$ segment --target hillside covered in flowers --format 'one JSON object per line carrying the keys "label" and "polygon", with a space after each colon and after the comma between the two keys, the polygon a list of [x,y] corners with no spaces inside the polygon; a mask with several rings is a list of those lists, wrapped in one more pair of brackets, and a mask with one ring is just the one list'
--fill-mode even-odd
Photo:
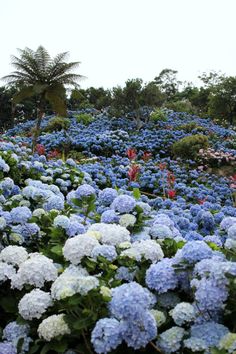
{"label": "hillside covered in flowers", "polygon": [[35,151],[31,149],[35,121],[27,121],[2,134],[0,144],[0,330],[0,354],[35,353],[91,354],[122,353],[202,353],[223,354],[236,352],[236,134],[235,130],[215,124],[212,120],[168,110],[142,113],[145,124],[140,125],[129,115],[124,118],[111,118],[104,112],[90,110],[81,112],[69,112],[69,118],[44,117]]}

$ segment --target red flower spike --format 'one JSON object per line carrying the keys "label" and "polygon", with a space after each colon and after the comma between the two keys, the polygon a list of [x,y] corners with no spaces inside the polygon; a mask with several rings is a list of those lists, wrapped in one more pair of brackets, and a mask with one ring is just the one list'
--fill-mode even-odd
{"label": "red flower spike", "polygon": [[169,198],[172,199],[176,196],[176,191],[174,190],[169,190],[167,193]]}
{"label": "red flower spike", "polygon": [[128,173],[128,174],[130,181],[136,181],[139,173],[140,172],[140,168],[139,165],[134,164],[132,165],[131,165],[129,170]]}
{"label": "red flower spike", "polygon": [[130,160],[134,160],[136,158],[137,154],[136,155],[136,150],[132,148],[129,148],[127,151],[127,155]]}
{"label": "red flower spike", "polygon": [[144,159],[142,160],[146,162],[151,159],[152,155],[150,152],[146,151],[143,153],[142,159]]}

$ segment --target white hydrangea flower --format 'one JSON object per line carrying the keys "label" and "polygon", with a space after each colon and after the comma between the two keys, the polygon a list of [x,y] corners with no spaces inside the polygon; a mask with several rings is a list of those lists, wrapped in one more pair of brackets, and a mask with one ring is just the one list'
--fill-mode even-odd
{"label": "white hydrangea flower", "polygon": [[7,225],[6,221],[4,217],[0,217],[0,230],[3,230],[6,226]]}
{"label": "white hydrangea flower", "polygon": [[86,234],[82,234],[67,240],[63,248],[63,254],[65,258],[75,265],[79,264],[84,256],[91,256],[92,251],[94,247],[99,245],[99,242],[93,236]]}
{"label": "white hydrangea flower", "polygon": [[3,261],[10,264],[19,266],[22,262],[26,261],[28,257],[28,254],[25,248],[20,246],[12,245],[14,246],[8,246],[1,251],[0,256],[0,261]]}
{"label": "white hydrangea flower", "polygon": [[61,314],[57,315],[53,315],[47,318],[42,321],[38,328],[38,333],[40,338],[42,338],[47,341],[51,341],[54,338],[63,335],[72,333],[71,332],[69,327],[67,324],[64,319],[64,314]]}
{"label": "white hydrangea flower", "polygon": [[106,298],[106,297],[110,297],[110,298],[112,297],[112,293],[111,289],[105,286],[101,286],[100,288],[100,292],[102,296]]}
{"label": "white hydrangea flower", "polygon": [[123,242],[118,245],[119,248],[122,249],[126,249],[130,248],[132,244],[130,243],[132,242],[125,241],[127,242]]}
{"label": "white hydrangea flower", "polygon": [[93,231],[89,230],[85,233],[88,235],[93,237],[99,241],[100,240],[102,236],[100,232],[98,231]]}
{"label": "white hydrangea flower", "polygon": [[151,308],[150,312],[154,317],[156,321],[157,325],[157,327],[159,327],[166,322],[166,317],[164,313],[164,312],[158,310],[152,309]]}
{"label": "white hydrangea flower", "polygon": [[83,268],[79,266],[70,265],[54,282],[52,285],[51,289],[51,293],[53,298],[59,300],[68,297],[72,296],[78,292],[78,283],[79,279],[83,276],[87,276],[89,275],[86,269]]}
{"label": "white hydrangea flower", "polygon": [[3,282],[7,280],[12,278],[14,276],[16,272],[13,266],[9,264],[2,262],[0,262],[0,282]]}
{"label": "white hydrangea flower", "polygon": [[12,281],[11,284],[12,288],[22,289],[22,287],[26,284],[32,285],[39,288],[43,286],[46,281],[54,281],[57,277],[57,269],[54,264],[52,260],[38,253],[32,253],[29,258],[25,262],[21,263],[18,271],[16,275],[12,277]]}
{"label": "white hydrangea flower", "polygon": [[136,221],[137,220],[135,216],[131,214],[124,214],[120,217],[119,224],[124,227],[134,226]]}
{"label": "white hydrangea flower", "polygon": [[26,200],[22,200],[19,204],[19,206],[21,206],[30,207],[31,205],[30,201]]}
{"label": "white hydrangea flower", "polygon": [[229,238],[227,238],[224,245],[225,249],[233,250],[234,252],[236,249],[236,240]]}
{"label": "white hydrangea flower", "polygon": [[127,257],[133,259],[137,260],[135,261],[140,261],[141,259],[141,252],[140,254],[139,250],[136,249],[132,247],[131,248],[125,249],[125,250],[121,252],[120,256],[123,257]]}
{"label": "white hydrangea flower", "polygon": [[37,319],[41,318],[42,314],[46,312],[47,308],[51,306],[53,303],[50,294],[39,289],[34,289],[29,293],[24,295],[22,299],[20,301],[18,305],[19,312],[22,317],[26,320],[31,320],[35,318],[37,318]]}
{"label": "white hydrangea flower", "polygon": [[46,211],[42,208],[38,208],[34,210],[32,215],[35,217],[41,217],[41,216],[46,214]]}
{"label": "white hydrangea flower", "polygon": [[89,228],[89,231],[99,231],[102,235],[101,239],[101,243],[115,246],[127,241],[130,241],[130,233],[126,228],[119,225],[114,224],[96,223]]}
{"label": "white hydrangea flower", "polygon": [[141,240],[143,241],[138,241],[133,243],[131,247],[132,248],[139,252],[139,254],[143,256],[146,260],[150,260],[153,262],[155,262],[163,258],[164,256],[164,254],[162,250],[160,245],[154,240]]}
{"label": "white hydrangea flower", "polygon": [[185,302],[181,302],[174,307],[174,309],[169,312],[172,317],[174,321],[177,325],[181,326],[187,322],[190,322],[194,320],[196,314],[195,311],[194,306],[189,303]]}

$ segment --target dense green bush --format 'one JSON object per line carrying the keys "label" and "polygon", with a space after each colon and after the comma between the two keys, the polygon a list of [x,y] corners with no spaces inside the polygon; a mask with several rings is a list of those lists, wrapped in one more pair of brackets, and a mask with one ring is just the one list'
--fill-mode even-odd
{"label": "dense green bush", "polygon": [[164,110],[160,109],[157,109],[151,113],[150,116],[150,121],[155,122],[161,121],[165,121],[167,120],[167,116]]}
{"label": "dense green bush", "polygon": [[70,124],[70,119],[68,118],[59,117],[55,117],[51,119],[48,124],[44,130],[44,131],[49,132],[64,130],[67,130],[69,128]]}
{"label": "dense green bush", "polygon": [[191,122],[186,124],[185,124],[178,127],[178,129],[185,131],[186,133],[190,133],[194,130],[197,130],[199,132],[203,132],[207,129],[203,127],[196,124],[198,123],[194,122]]}
{"label": "dense green bush", "polygon": [[170,102],[165,104],[165,107],[174,111],[179,112],[185,112],[190,114],[194,114],[196,113],[196,109],[195,108],[191,103],[189,100],[178,100],[180,101]]}
{"label": "dense green bush", "polygon": [[172,147],[172,152],[175,157],[179,157],[189,159],[195,159],[200,149],[205,149],[209,147],[208,138],[204,135],[200,134],[196,134],[194,135],[188,136],[183,138],[178,141],[175,142]]}
{"label": "dense green bush", "polygon": [[75,115],[75,116],[77,123],[83,124],[86,125],[90,124],[94,119],[92,115],[87,113],[80,113],[82,114]]}

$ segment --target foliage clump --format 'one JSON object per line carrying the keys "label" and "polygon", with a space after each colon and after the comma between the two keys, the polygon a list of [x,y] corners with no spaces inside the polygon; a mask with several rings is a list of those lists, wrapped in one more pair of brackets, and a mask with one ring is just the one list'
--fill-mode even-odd
{"label": "foliage clump", "polygon": [[179,157],[189,159],[195,159],[200,149],[207,149],[209,145],[208,138],[204,135],[200,134],[197,134],[193,135],[187,136],[175,142],[172,147],[172,152],[175,157]]}
{"label": "foliage clump", "polygon": [[77,123],[79,123],[85,125],[89,125],[94,119],[92,115],[88,113],[82,113],[80,114],[79,114],[75,116],[76,118]]}
{"label": "foliage clump", "polygon": [[189,122],[191,123],[184,124],[178,127],[181,131],[182,130],[187,133],[191,133],[194,129],[195,130],[199,132],[203,131],[202,132],[206,130],[206,128],[198,125],[197,124],[196,122]]}
{"label": "foliage clump", "polygon": [[59,131],[64,130],[68,130],[68,129],[70,126],[70,119],[68,118],[59,117],[55,117],[51,119],[48,124],[44,130],[47,132]]}
{"label": "foliage clump", "polygon": [[167,117],[166,112],[162,109],[157,109],[151,113],[150,116],[150,121],[154,122],[163,121],[167,121]]}

